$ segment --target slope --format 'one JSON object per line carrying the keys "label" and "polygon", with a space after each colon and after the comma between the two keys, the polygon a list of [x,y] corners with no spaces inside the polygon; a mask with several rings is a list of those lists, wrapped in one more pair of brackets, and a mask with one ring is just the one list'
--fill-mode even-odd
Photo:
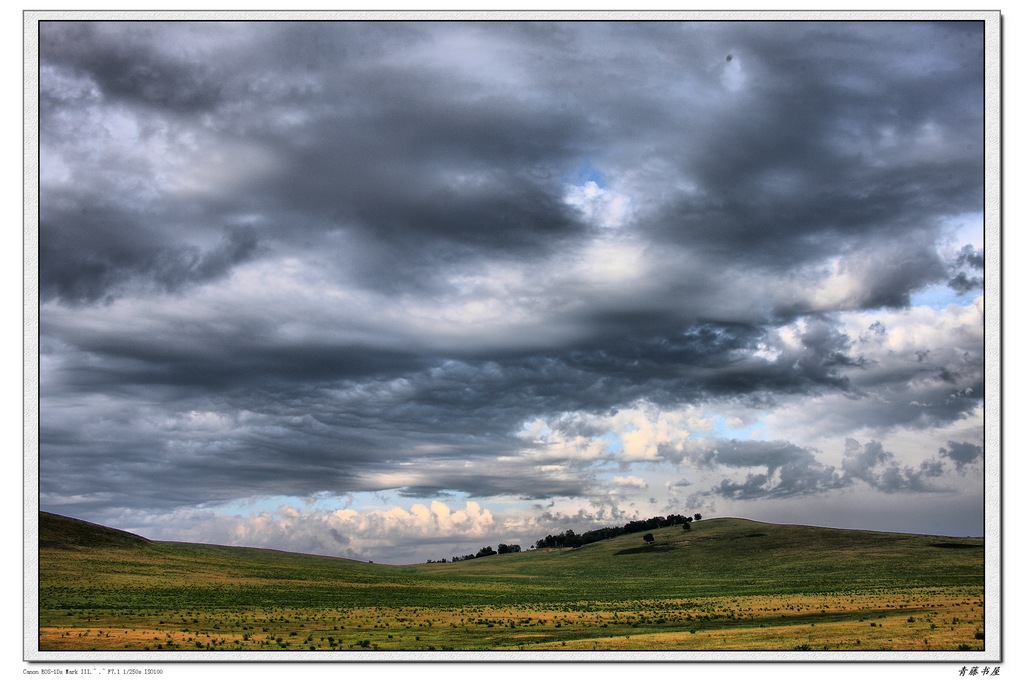
{"label": "slope", "polygon": [[40,517],[39,594],[40,650],[123,649],[351,650],[508,649],[771,649],[803,647],[941,649],[983,646],[984,542],[979,540],[768,524],[739,519],[705,519],[688,532],[676,527],[654,531],[654,543],[645,543],[640,532],[568,550],[538,550],[451,563],[395,566],[268,550],[154,541],[65,519]]}

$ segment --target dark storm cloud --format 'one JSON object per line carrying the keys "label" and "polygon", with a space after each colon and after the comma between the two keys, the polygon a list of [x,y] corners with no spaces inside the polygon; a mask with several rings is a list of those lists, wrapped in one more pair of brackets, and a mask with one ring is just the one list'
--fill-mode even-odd
{"label": "dark storm cloud", "polygon": [[984,377],[983,356],[976,353],[968,353],[960,357],[933,358],[933,352],[914,351],[914,364],[908,361],[901,364],[878,365],[851,376],[854,382],[848,395],[853,398],[843,413],[830,415],[828,419],[852,428],[865,424],[907,425],[922,429],[952,423],[974,412],[984,401]]}
{"label": "dark storm cloud", "polygon": [[[42,64],[84,71],[98,83],[103,96],[143,102],[180,114],[187,104],[209,112],[205,125],[264,146],[274,157],[277,169],[234,201],[281,218],[274,236],[292,240],[313,229],[354,229],[379,246],[382,260],[402,263],[409,286],[422,286],[426,272],[441,260],[487,252],[550,251],[582,227],[562,200],[560,182],[587,160],[619,171],[627,149],[645,149],[648,164],[663,163],[673,171],[659,181],[688,177],[698,188],[697,197],[677,190],[666,193],[638,227],[714,257],[746,260],[781,269],[850,248],[851,240],[879,239],[978,202],[981,155],[924,152],[912,169],[886,163],[895,152],[887,145],[873,163],[865,163],[863,143],[893,127],[891,146],[912,145],[919,126],[961,124],[964,86],[951,87],[980,66],[978,57],[894,72],[880,68],[889,50],[913,52],[915,33],[928,27],[850,27],[843,40],[818,42],[820,29],[764,24],[724,32],[720,25],[698,40],[689,26],[638,25],[620,28],[562,25],[475,27],[492,34],[514,74],[452,72],[428,59],[466,31],[462,25],[370,27],[372,35],[389,37],[376,48],[352,26],[257,26],[250,37],[273,56],[250,57],[230,39],[221,59],[203,62],[183,46],[189,38],[235,32],[229,27],[191,27],[178,46],[168,25],[55,25],[41,55]],[[721,88],[707,62],[708,42],[745,44],[741,59],[751,84],[732,101],[697,105],[670,83],[696,79],[702,89]],[[935,271],[901,268],[901,280],[884,282],[865,305],[905,305],[907,291],[934,278]],[[363,276],[391,289],[402,280],[367,266]],[[429,58],[396,60],[386,50],[415,48]],[[598,57],[622,56],[634,36],[636,53],[617,67]],[[293,44],[321,58],[304,60],[286,53]],[[499,46],[520,39],[531,49],[502,52]],[[222,101],[210,78],[230,89],[231,98]],[[302,124],[285,124],[294,109],[302,111]],[[620,95],[607,97],[609,81]],[[594,152],[612,150],[607,160]],[[397,49],[399,33],[408,43]]]}
{"label": "dark storm cloud", "polygon": [[963,472],[966,467],[982,459],[984,452],[983,447],[977,444],[964,442],[948,441],[948,447],[943,447],[939,449],[939,454],[943,457],[950,459],[955,465],[958,472]]}
{"label": "dark storm cloud", "polygon": [[846,484],[833,467],[819,463],[813,451],[787,442],[736,441],[717,441],[697,456],[703,466],[750,467],[765,467],[765,472],[748,474],[745,480],[739,483],[726,478],[710,492],[732,499],[785,498],[814,494],[841,487]]}
{"label": "dark storm cloud", "polygon": [[[861,360],[849,357],[849,339],[824,320],[807,325],[799,347],[772,362],[748,356],[761,337],[740,329],[706,327],[677,337],[626,337],[623,341],[552,355],[502,355],[486,360],[452,361],[369,347],[271,347],[255,340],[271,332],[255,328],[231,340],[202,333],[152,341],[115,328],[103,337],[62,336],[76,339],[84,353],[65,356],[69,367],[49,373],[67,391],[130,393],[162,408],[151,411],[128,405],[98,421],[93,413],[82,423],[50,417],[64,411],[43,408],[40,438],[49,445],[47,472],[62,472],[118,499],[161,499],[145,485],[134,484],[134,477],[160,471],[160,484],[180,489],[175,504],[232,499],[255,487],[300,496],[316,490],[375,491],[386,487],[374,478],[400,462],[414,463],[417,485],[404,487],[406,495],[457,490],[475,496],[508,495],[542,498],[586,494],[594,489],[589,479],[554,480],[525,467],[511,467],[496,476],[493,463],[483,467],[429,466],[435,460],[487,461],[514,454],[523,443],[512,436],[529,418],[572,412],[606,414],[640,399],[665,406],[743,395],[754,403],[787,395],[817,395],[851,389],[844,372],[860,373]],[[840,487],[845,481],[816,461],[812,452],[795,444],[725,443],[706,464],[767,467],[768,475],[757,474],[740,483],[724,479],[715,492],[734,499],[786,498]],[[918,418],[926,410],[960,413],[955,406],[908,404],[882,406],[870,419],[885,424]],[[169,414],[186,424],[192,411],[226,416],[233,423],[194,433],[167,424]],[[558,423],[566,434],[596,439],[607,427],[562,419]],[[113,477],[93,466],[97,457],[116,462],[121,475]],[[82,443],[103,442],[102,449],[82,459]],[[897,485],[891,476],[864,478],[875,486]],[[948,403],[949,383],[935,388]],[[963,410],[978,401],[965,394]],[[425,439],[433,447],[428,453],[419,448]],[[192,390],[203,389],[205,397],[197,401]]]}
{"label": "dark storm cloud", "polygon": [[[904,229],[980,202],[982,159],[977,146],[946,139],[953,148],[923,149],[908,173],[908,147],[926,144],[920,139],[930,124],[963,132],[965,123],[978,135],[981,118],[964,118],[965,111],[978,111],[981,93],[977,87],[964,88],[962,79],[971,76],[976,84],[981,62],[980,53],[965,53],[961,62],[915,51],[914,41],[934,38],[932,27],[898,25],[849,27],[838,40],[819,40],[831,27],[783,25],[742,27],[728,39],[745,47],[736,53],[748,77],[729,107],[715,108],[715,120],[700,126],[699,139],[680,133],[676,139],[684,153],[667,157],[678,175],[694,179],[698,192],[677,197],[651,225],[659,225],[662,236],[688,244],[697,242],[713,253],[730,253],[739,238],[749,246],[740,257],[789,265],[856,241],[890,237],[894,228]],[[894,69],[894,53],[907,57]],[[914,65],[915,53],[926,61]]]}
{"label": "dark storm cloud", "polygon": [[42,22],[40,26],[40,63],[69,70],[92,80],[104,97],[184,113],[209,110],[221,101],[223,85],[220,76],[210,64],[189,55],[187,49],[175,49],[164,40],[167,24],[140,24],[135,31],[116,30],[116,24],[100,24],[89,22]]}
{"label": "dark storm cloud", "polygon": [[[754,352],[770,337],[765,329],[749,325],[692,324],[683,332],[636,335],[634,331],[656,323],[654,316],[641,313],[634,316],[603,318],[591,347],[583,346],[552,357],[547,369],[554,370],[553,378],[567,389],[558,401],[568,401],[572,409],[598,410],[644,397],[656,403],[668,405],[681,401],[696,402],[740,394],[755,395],[770,392],[811,395],[836,390],[847,390],[850,385],[849,375],[865,365],[863,357],[850,357],[850,339],[827,319],[810,319],[799,337],[799,345],[771,359],[757,356]],[[530,362],[535,366],[541,359],[533,358]],[[531,377],[527,385],[538,385]]]}
{"label": "dark storm cloud", "polygon": [[[523,101],[515,92],[489,92],[482,86],[413,64],[398,66],[382,66],[347,77],[343,92],[320,95],[312,118],[302,129],[311,144],[296,144],[289,129],[264,133],[260,138],[281,157],[282,169],[261,188],[275,203],[322,216],[337,227],[352,227],[368,231],[383,241],[428,240],[440,237],[491,248],[518,245],[518,240],[554,236],[571,225],[570,213],[561,200],[558,175],[570,171],[587,131],[584,122],[554,106]],[[343,87],[332,80],[340,76],[324,76],[325,89]]]}
{"label": "dark storm cloud", "polygon": [[[205,251],[195,246],[182,245],[162,246],[158,243],[121,242],[116,248],[106,245],[96,248],[95,242],[80,239],[81,230],[90,231],[89,221],[79,220],[69,232],[76,236],[58,245],[48,243],[40,247],[40,299],[44,301],[56,298],[71,304],[92,303],[110,300],[125,293],[125,289],[133,286],[173,292],[192,284],[209,282],[225,275],[236,265],[250,261],[257,254],[258,240],[253,231],[245,228],[224,229],[220,242]],[[96,238],[103,228],[91,232]]]}
{"label": "dark storm cloud", "polygon": [[[892,452],[885,450],[881,443],[873,440],[864,445],[848,437],[840,470],[820,463],[814,451],[788,442],[717,441],[688,457],[701,466],[723,466],[735,468],[764,467],[764,473],[751,473],[741,482],[725,479],[709,493],[737,500],[790,498],[821,493],[833,489],[848,488],[858,481],[884,493],[922,493],[945,489],[935,484],[935,479],[945,472],[940,460],[932,459],[921,463],[915,467],[902,464]],[[957,444],[965,447],[955,449],[958,455],[969,456],[968,444]],[[951,451],[941,450],[943,455],[953,459],[951,442]]]}
{"label": "dark storm cloud", "polygon": [[405,497],[429,498],[444,497],[447,491],[459,491],[474,497],[508,496],[523,500],[543,500],[559,497],[582,497],[592,492],[593,481],[588,478],[569,478],[563,479],[513,468],[493,474],[477,472],[466,473],[458,470],[459,464],[433,473],[431,477],[437,482],[433,485],[410,486],[399,489],[399,494]]}
{"label": "dark storm cloud", "polygon": [[968,266],[972,268],[980,270],[984,268],[984,253],[975,249],[972,245],[965,245],[958,253],[955,261],[955,265],[961,267]]}
{"label": "dark storm cloud", "polygon": [[[201,63],[173,39],[174,26],[95,24],[48,25],[40,60],[52,78],[42,84],[44,91],[68,91],[55,71],[67,69],[97,85],[100,101],[84,105],[81,116],[105,106],[154,107],[155,111],[136,109],[139,116],[164,116],[170,126],[196,125],[203,135],[215,130],[230,140],[260,145],[273,159],[274,169],[227,204],[212,197],[199,206],[207,222],[225,221],[232,211],[252,211],[269,217],[274,239],[314,244],[321,231],[355,230],[367,244],[356,268],[366,282],[389,290],[425,284],[428,269],[485,252],[518,252],[554,249],[562,238],[583,229],[576,215],[562,200],[559,178],[575,170],[589,132],[584,111],[568,112],[563,105],[525,101],[515,91],[499,90],[413,62],[389,64],[388,46],[402,33],[427,41],[432,31],[407,26],[369,32],[389,37],[374,46],[352,26],[325,25],[320,30],[256,25],[251,38],[268,43],[273,55],[285,55],[293,44],[320,44],[326,53],[306,64],[290,55],[275,63],[260,55],[252,65],[232,39],[232,26],[190,26],[183,38],[213,40],[221,30],[229,37],[222,62]],[[104,225],[98,230],[81,224],[79,208],[96,198],[69,198],[76,213],[45,214],[44,234],[89,234],[88,252],[73,251],[77,263],[54,263],[52,278],[73,281],[46,286],[93,301],[125,271],[148,271],[154,253],[125,246],[152,232],[153,211],[177,211],[160,198],[143,210],[124,208],[113,216],[96,216]],[[41,106],[43,141],[64,139],[73,110],[64,99],[53,98]],[[74,243],[54,238],[49,262]],[[60,205],[64,191],[43,189],[48,204]],[[171,238],[166,224],[157,240]],[[164,258],[183,258],[173,249]],[[206,83],[214,79],[225,91]]]}
{"label": "dark storm cloud", "polygon": [[[337,384],[319,389],[296,391],[290,383],[244,388],[219,397],[195,398],[190,392],[132,389],[138,400],[131,404],[105,403],[82,413],[45,403],[39,437],[46,443],[47,456],[41,466],[43,495],[81,509],[107,508],[111,505],[166,507],[224,502],[251,494],[252,490],[272,488],[275,494],[303,497],[318,491],[378,491],[394,486],[378,482],[377,476],[394,472],[400,462],[411,466],[404,471],[418,483],[401,487],[402,496],[459,491],[475,496],[510,495],[527,499],[583,495],[593,485],[589,478],[558,478],[513,464],[470,467],[467,463],[512,455],[522,443],[508,435],[538,406],[531,389],[517,389],[508,383],[474,387],[473,378],[487,374],[483,368],[451,367],[440,373],[435,370],[406,380]],[[73,500],[74,485],[93,490],[93,500]],[[64,417],[59,425],[47,417],[58,412]]]}
{"label": "dark storm cloud", "polygon": [[[181,490],[174,503],[208,501],[213,489],[220,500],[243,494],[246,488],[271,485],[281,493],[300,495],[311,490],[374,490],[376,485],[362,477],[389,469],[397,461],[417,462],[421,490],[457,490],[481,496],[504,494],[542,497],[583,493],[586,482],[554,480],[514,469],[497,476],[483,470],[424,466],[431,459],[461,458],[466,461],[512,453],[521,443],[510,437],[531,416],[571,410],[601,410],[645,396],[671,401],[696,390],[683,380],[655,380],[656,366],[630,374],[628,355],[592,357],[506,359],[503,363],[442,363],[427,370],[413,371],[412,358],[388,357],[369,348],[312,355],[283,353],[275,362],[260,348],[249,349],[242,338],[229,348],[207,346],[209,353],[199,353],[191,342],[182,350],[173,338],[147,347],[130,338],[104,338],[105,345],[95,345],[68,369],[50,374],[66,391],[129,391],[161,409],[124,405],[112,414],[91,413],[78,422],[57,406],[44,405],[40,435],[48,451],[44,472],[56,480],[65,476],[118,499],[160,499],[149,486],[131,483],[136,476],[159,473],[159,485]],[[191,412],[222,415],[231,423],[190,432]],[[118,477],[94,465],[99,457],[117,463]],[[113,357],[117,351],[131,355],[96,367],[90,357]],[[418,447],[427,433],[435,454],[421,454]],[[103,443],[86,456],[81,447],[85,443]],[[63,495],[60,487],[43,487],[46,494]],[[197,400],[190,392],[202,387],[207,396]],[[298,385],[313,380],[319,388]]]}
{"label": "dark storm cloud", "polygon": [[[665,404],[734,394],[738,389],[809,393],[841,388],[849,383],[842,373],[863,366],[863,359],[848,357],[849,339],[826,320],[811,321],[800,338],[801,346],[771,362],[749,355],[766,336],[759,328],[704,324],[670,334],[636,335],[635,327],[650,323],[649,318],[634,324],[630,319],[601,323],[601,334],[574,348],[550,350],[542,354],[510,350],[464,350],[462,360],[427,354],[420,349],[352,344],[287,343],[279,338],[274,321],[245,315],[233,319],[227,318],[190,326],[187,334],[175,335],[176,323],[172,317],[139,330],[116,325],[78,327],[79,315],[53,316],[44,329],[44,335],[58,337],[88,355],[90,363],[74,362],[53,375],[75,385],[190,385],[229,392],[258,385],[271,386],[318,379],[322,382],[405,379],[424,406],[467,413],[494,405],[527,413],[573,410],[602,410],[643,397]],[[236,334],[224,336],[222,324]]]}
{"label": "dark storm cloud", "polygon": [[187,282],[206,282],[221,276],[232,269],[237,264],[246,262],[252,258],[258,246],[258,241],[252,230],[242,229],[234,229],[226,232],[218,245],[206,252],[202,252],[197,249],[182,250],[159,259],[155,264],[154,279],[169,290],[179,289]]}
{"label": "dark storm cloud", "polygon": [[810,321],[799,338],[800,347],[782,355],[770,365],[771,373],[778,383],[778,387],[784,389],[783,377],[788,378],[793,389],[799,392],[815,392],[825,385],[844,389],[849,386],[848,372],[862,367],[866,363],[862,357],[849,356],[850,340],[846,334],[838,330],[835,324],[823,319]]}
{"label": "dark storm cloud", "polygon": [[[787,397],[841,395],[852,402],[836,432],[871,425],[948,423],[974,410],[983,394],[979,344],[969,339],[957,346],[970,357],[929,346],[913,368],[860,355],[839,318],[845,311],[908,306],[913,292],[936,283],[966,292],[980,284],[981,253],[966,245],[949,263],[939,254],[949,216],[981,211],[981,33],[946,24],[592,23],[47,23],[40,33],[41,492],[65,510],[204,505],[252,495],[394,490],[405,496],[601,496],[594,477],[582,467],[560,475],[498,462],[522,451],[522,424],[543,416],[573,435],[598,439],[604,426],[568,413],[609,416],[639,402],[668,408],[720,400],[768,407]],[[741,482],[723,480],[714,492],[733,499],[786,498],[847,486],[855,478],[883,490],[922,490],[932,474],[875,458],[874,444],[850,451],[842,474],[818,462],[813,449],[783,441],[766,443],[723,442],[705,464],[765,469]],[[629,209],[602,222],[566,197],[588,180]],[[947,456],[961,467],[970,453],[950,442]]]}
{"label": "dark storm cloud", "polygon": [[984,253],[976,250],[972,245],[965,245],[958,253],[951,267],[955,274],[948,282],[948,286],[959,294],[965,294],[980,289],[984,286],[984,278],[980,275],[967,274],[971,270],[981,272],[984,268]]}
{"label": "dark storm cloud", "polygon": [[882,444],[874,440],[863,445],[850,437],[846,442],[842,468],[844,475],[849,479],[859,480],[880,491],[888,493],[905,492],[925,492],[940,489],[931,480],[941,475],[943,468],[940,461],[932,460],[921,463],[917,468],[901,465],[892,452],[884,450]]}

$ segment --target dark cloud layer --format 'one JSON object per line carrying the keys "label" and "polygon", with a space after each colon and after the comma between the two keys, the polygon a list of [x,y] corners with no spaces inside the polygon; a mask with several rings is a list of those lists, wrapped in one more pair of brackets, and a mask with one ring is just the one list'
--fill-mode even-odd
{"label": "dark cloud layer", "polygon": [[744,442],[731,441],[719,443],[704,454],[710,464],[731,467],[764,467],[765,472],[748,474],[744,482],[734,482],[730,479],[724,480],[711,491],[728,499],[783,498],[813,494],[842,487],[845,483],[832,467],[823,465],[818,462],[813,452],[790,443],[778,442]]}
{"label": "dark cloud layer", "polygon": [[[930,435],[974,414],[984,396],[980,331],[952,322],[948,335],[910,335],[893,316],[856,336],[857,315],[908,313],[916,293],[936,286],[956,295],[980,295],[984,252],[951,227],[982,212],[982,25],[976,22],[250,23],[51,22],[40,26],[40,482],[43,504],[67,512],[195,507],[254,496],[397,491],[405,497],[490,496],[609,499],[593,460],[615,461],[615,446],[580,461],[550,445],[537,464],[521,431],[535,419],[561,425],[580,449],[599,440],[620,411],[641,404],[664,410],[730,405],[738,410],[781,409],[798,399],[843,400],[848,409],[819,420],[820,430],[846,444],[841,465],[827,464],[818,445],[798,439],[729,440],[697,458],[666,441],[656,447],[666,461],[759,469],[742,480],[722,479],[710,493],[731,500],[794,498],[862,484],[887,492],[933,491],[945,458],[961,472],[982,456],[966,435]],[[874,441],[843,440],[863,429],[917,429],[942,459],[905,464]]]}
{"label": "dark cloud layer", "polygon": [[872,441],[864,445],[853,439],[847,439],[842,468],[847,477],[862,481],[883,492],[918,491],[935,489],[928,479],[942,474],[942,464],[934,460],[924,462],[915,468],[900,465],[893,453],[885,450],[880,442]]}
{"label": "dark cloud layer", "polygon": [[983,447],[977,444],[972,443],[949,441],[947,447],[943,447],[939,449],[940,455],[952,460],[957,470],[962,472],[965,467],[978,461],[982,458],[984,451]]}
{"label": "dark cloud layer", "polygon": [[[738,93],[718,92],[722,101],[697,104],[685,90],[690,78],[709,90],[722,91],[709,47],[685,42],[694,26],[648,26],[625,31],[619,45],[596,44],[612,27],[491,25],[471,28],[498,37],[497,46],[525,35],[533,50],[509,57],[508,73],[462,73],[385,53],[395,38],[375,48],[348,26],[308,27],[297,37],[292,27],[259,26],[249,30],[276,55],[311,31],[325,51],[324,61],[355,40],[360,57],[308,68],[286,61],[251,65],[234,45],[203,61],[205,50],[186,50],[173,28],[151,25],[53,24],[43,34],[41,61],[56,72],[67,71],[93,84],[103,105],[158,107],[172,126],[198,125],[267,150],[277,162],[249,191],[198,207],[198,221],[221,221],[238,208],[267,213],[276,239],[315,239],[309,231],[354,230],[378,246],[376,254],[415,273],[461,254],[555,249],[582,227],[562,200],[559,182],[586,160],[614,172],[637,162],[665,166],[656,176],[642,178],[648,190],[666,194],[646,209],[636,228],[714,257],[774,268],[791,268],[912,229],[980,203],[982,161],[977,147],[965,144],[980,132],[980,92],[973,103],[974,119],[963,122],[968,89],[980,76],[980,55],[948,62],[944,53],[920,53],[924,68],[881,69],[883,60],[901,52],[913,60],[915,33],[944,31],[928,26],[850,26],[843,40],[821,39],[817,27],[741,25],[732,32],[708,25],[705,42],[748,43],[740,55],[750,87]],[[133,261],[143,271],[153,257],[125,247],[124,237],[151,241],[151,209],[175,210],[162,201],[143,210],[98,217],[109,237],[96,239],[96,226],[72,226],[68,215],[57,216],[51,230],[93,235],[96,267],[78,273],[87,283],[110,273],[105,261]],[[868,305],[904,304],[909,291],[937,276],[933,268],[878,283]],[[470,30],[445,24],[395,28],[395,35],[419,35],[404,48],[438,49]],[[927,150],[908,168],[907,149],[932,126],[948,149]],[[209,41],[229,29],[215,25],[185,28],[184,37]],[[609,74],[602,53],[614,56],[633,45],[639,53]],[[403,272],[364,272],[378,286],[393,287]],[[694,187],[685,193],[667,187],[682,177]],[[57,107],[43,107],[44,118],[64,119]],[[96,195],[75,202],[85,206],[111,197]],[[876,138],[885,133],[893,140],[883,147]]]}

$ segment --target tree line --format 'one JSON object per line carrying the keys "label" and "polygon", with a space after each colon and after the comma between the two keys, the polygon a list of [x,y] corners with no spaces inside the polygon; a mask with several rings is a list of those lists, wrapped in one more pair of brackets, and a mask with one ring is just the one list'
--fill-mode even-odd
{"label": "tree line", "polygon": [[[451,562],[463,561],[488,556],[512,553],[517,553],[521,551],[521,546],[518,544],[511,544],[499,543],[497,552],[490,546],[483,547],[476,554],[467,554],[460,556],[452,556]],[[440,561],[427,560],[427,563],[448,563],[447,559],[442,558]]]}
{"label": "tree line", "polygon": [[578,535],[571,529],[555,535],[549,535],[537,541],[535,545],[536,549],[551,548],[576,548],[588,544],[630,533],[653,530],[666,527],[680,525],[686,530],[690,530],[692,522],[701,520],[702,516],[698,513],[691,517],[678,514],[671,514],[667,516],[658,516],[643,520],[631,521],[622,526],[616,527],[609,527],[588,531]]}
{"label": "tree line", "polygon": [[[648,519],[631,521],[622,526],[597,529],[578,534],[570,529],[556,535],[549,535],[534,544],[535,549],[554,548],[576,548],[588,544],[630,533],[653,530],[666,527],[680,525],[686,530],[690,530],[692,522],[702,520],[702,515],[698,513],[691,516],[672,514],[653,517]],[[489,556],[521,552],[521,545],[499,543],[496,551],[490,546],[484,547],[474,554],[468,554],[450,557],[451,563]],[[448,563],[449,559],[443,558],[437,561],[428,559],[426,563]]]}

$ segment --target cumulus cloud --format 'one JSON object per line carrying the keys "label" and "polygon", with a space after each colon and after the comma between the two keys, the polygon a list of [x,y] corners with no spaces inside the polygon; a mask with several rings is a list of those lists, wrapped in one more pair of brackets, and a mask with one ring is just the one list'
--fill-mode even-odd
{"label": "cumulus cloud", "polygon": [[190,513],[178,512],[137,518],[127,517],[123,520],[132,530],[152,539],[194,540],[237,546],[265,547],[288,551],[363,559],[389,559],[396,562],[426,560],[425,549],[410,552],[409,547],[425,546],[442,555],[450,549],[468,542],[495,542],[510,531],[487,509],[474,501],[467,501],[462,509],[454,509],[436,499],[428,504],[416,503],[407,508],[397,506],[369,511],[349,509],[323,510],[302,510],[290,505],[248,516],[230,515],[211,511]]}
{"label": "cumulus cloud", "polygon": [[648,485],[644,480],[634,475],[627,476],[617,476],[612,479],[612,483],[618,486],[629,488],[647,489]]}

